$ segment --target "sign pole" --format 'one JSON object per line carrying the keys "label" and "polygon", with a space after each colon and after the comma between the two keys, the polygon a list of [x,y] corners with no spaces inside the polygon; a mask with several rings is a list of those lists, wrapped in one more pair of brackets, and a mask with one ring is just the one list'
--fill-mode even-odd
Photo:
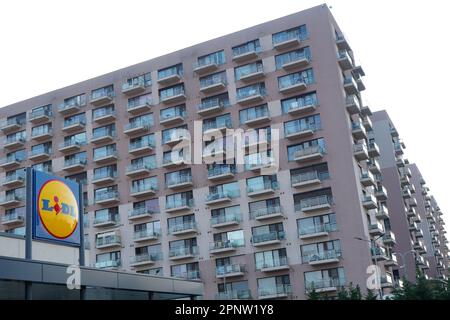
{"label": "sign pole", "polygon": [[[25,244],[25,260],[32,260],[32,233],[33,219],[32,212],[33,182],[33,172],[31,168],[27,166],[26,171],[26,221]],[[25,290],[26,300],[32,300],[32,283],[26,280],[25,285]]]}
{"label": "sign pole", "polygon": [[[79,266],[81,267],[85,266],[85,247],[84,226],[84,204],[82,184],[80,182],[79,184],[79,218],[78,216],[80,227],[80,236],[79,257]],[[85,293],[86,295],[85,287],[80,283],[80,300],[85,300]],[[80,281],[81,283],[81,268],[80,270]]]}

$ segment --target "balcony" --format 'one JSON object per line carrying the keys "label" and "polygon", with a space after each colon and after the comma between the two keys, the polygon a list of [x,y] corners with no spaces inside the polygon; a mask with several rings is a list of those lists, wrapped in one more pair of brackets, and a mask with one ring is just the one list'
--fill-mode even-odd
{"label": "balcony", "polygon": [[128,215],[128,219],[131,221],[136,220],[143,218],[148,218],[152,216],[153,212],[151,209],[144,207],[137,207],[139,208],[135,208],[129,211]]}
{"label": "balcony", "polygon": [[367,160],[367,162],[368,170],[374,174],[381,174],[381,168],[379,162],[375,159],[369,159],[371,160]]}
{"label": "balcony", "polygon": [[113,214],[110,213],[102,215],[96,216],[95,216],[93,224],[94,227],[107,227],[116,225],[118,223],[119,217],[117,214]]}
{"label": "balcony", "polygon": [[205,94],[209,94],[213,92],[223,90],[226,86],[227,85],[226,78],[222,77],[211,77],[213,78],[204,79],[200,81],[200,86],[199,91]]}
{"label": "balcony", "polygon": [[407,187],[404,187],[402,191],[402,195],[404,199],[410,199],[412,196],[410,189],[406,186]]}
{"label": "balcony", "polygon": [[257,87],[259,88],[252,88],[252,89],[242,93],[238,93],[236,97],[236,102],[241,105],[246,105],[262,101],[264,98],[264,94],[261,88]]}
{"label": "balcony", "polygon": [[407,209],[406,213],[408,218],[412,218],[417,216],[416,208],[415,207],[411,207]]}
{"label": "balcony", "polygon": [[13,187],[23,186],[25,182],[25,171],[17,171],[13,174],[7,175],[1,185],[8,188]]}
{"label": "balcony", "polygon": [[377,186],[375,189],[375,196],[377,199],[378,200],[382,201],[386,201],[388,197],[386,188],[383,186]]}
{"label": "balcony", "polygon": [[153,256],[153,255],[147,253],[136,255],[130,258],[130,266],[133,267],[139,267],[143,266],[152,265],[155,263],[156,257]]}
{"label": "balcony", "polygon": [[174,91],[170,94],[162,94],[160,97],[160,102],[165,103],[165,104],[178,102],[182,101],[186,99],[186,97],[184,89],[179,89],[175,90],[172,90]]}
{"label": "balcony", "polygon": [[160,235],[160,231],[159,230],[149,229],[141,229],[143,230],[138,230],[134,231],[133,241],[138,243],[140,242],[156,240],[158,239]]}
{"label": "balcony", "polygon": [[165,139],[163,136],[163,144],[165,144],[171,146],[182,143],[183,142],[189,142],[190,140],[190,136],[188,136],[188,132],[185,131],[188,129],[178,129],[176,130],[171,132],[169,139]]}
{"label": "balcony", "polygon": [[[363,123],[362,121],[364,128],[365,126],[365,129],[369,131],[373,130],[373,125],[372,121],[368,116],[364,116],[363,119]],[[362,113],[362,110],[361,111]]]}
{"label": "balcony", "polygon": [[338,34],[336,37],[336,43],[337,47],[341,50],[351,50],[351,49],[344,35],[342,34]]}
{"label": "balcony", "polygon": [[418,204],[416,199],[414,198],[410,198],[408,202],[408,205],[411,207],[417,207]]}
{"label": "balcony", "polygon": [[394,147],[395,155],[398,156],[402,155],[404,154],[403,149],[403,148],[400,143],[396,142],[398,143],[394,143]]}
{"label": "balcony", "polygon": [[63,170],[66,171],[75,171],[83,169],[86,165],[87,164],[87,160],[83,158],[69,158],[71,159],[66,159],[63,166]]}
{"label": "balcony", "polygon": [[225,107],[224,102],[218,99],[215,99],[198,105],[197,110],[197,114],[204,116],[212,114],[221,112],[224,108]]}
{"label": "balcony", "polygon": [[103,192],[95,193],[95,196],[94,203],[98,205],[104,205],[116,203],[120,201],[119,197],[119,193],[116,191],[107,191]]}
{"label": "balcony", "polygon": [[148,152],[152,151],[154,147],[154,143],[150,141],[142,140],[136,140],[138,141],[130,142],[129,147],[129,153],[133,155],[139,155]]}
{"label": "balcony", "polygon": [[114,181],[117,176],[117,172],[116,172],[112,170],[109,170],[105,171],[100,171],[100,173],[94,173],[94,176],[92,180],[92,183],[96,185],[100,185],[104,184],[111,183]]}
{"label": "balcony", "polygon": [[292,140],[296,139],[305,138],[312,136],[317,129],[315,124],[310,124],[309,125],[299,126],[301,125],[286,126],[285,129],[285,138]]}
{"label": "balcony", "polygon": [[99,249],[109,248],[114,247],[121,246],[121,237],[118,235],[111,235],[113,236],[101,237],[97,237],[96,242],[96,248]]}
{"label": "balcony", "polygon": [[259,234],[252,235],[252,236],[251,240],[254,247],[259,247],[277,244],[278,244],[282,243],[280,242],[285,239],[285,232],[283,231],[276,231],[272,232]]}
{"label": "balcony", "polygon": [[330,196],[326,195],[320,195],[322,196],[318,196],[304,199],[300,200],[300,202],[295,204],[295,211],[298,212],[302,212],[306,213],[318,211],[323,210],[328,210],[331,208],[332,202]]}
{"label": "balcony", "polygon": [[367,210],[376,209],[378,208],[377,201],[375,197],[376,196],[370,195],[372,194],[362,195],[362,203],[363,207]]}
{"label": "balcony", "polygon": [[310,147],[306,147],[302,149],[297,151],[294,155],[294,159],[295,161],[300,163],[310,161],[321,159],[323,158],[325,151],[321,146],[312,146]]}
{"label": "balcony", "polygon": [[352,115],[360,113],[361,109],[360,101],[356,95],[348,95],[346,98],[346,108],[349,114]]}
{"label": "balcony", "polygon": [[258,300],[279,299],[286,298],[291,295],[292,292],[291,285],[287,284],[282,284],[284,285],[278,285],[274,287],[258,287]]}
{"label": "balcony", "polygon": [[426,253],[426,247],[422,241],[416,241],[414,244],[413,248],[420,254],[422,254]]}
{"label": "balcony", "polygon": [[317,103],[313,101],[309,101],[303,102],[295,101],[289,105],[288,111],[288,115],[289,114],[293,116],[299,115],[305,113],[311,112],[316,110]]}
{"label": "balcony", "polygon": [[300,228],[298,231],[299,235],[299,239],[305,240],[310,239],[325,237],[329,235],[329,233],[337,230],[337,226],[334,224],[328,223],[324,223],[326,224],[319,224],[305,228]]}
{"label": "balcony", "polygon": [[29,114],[28,118],[30,122],[34,124],[46,122],[50,121],[50,120],[52,116],[52,110],[50,109],[39,109],[35,110],[32,110]]}
{"label": "balcony", "polygon": [[259,221],[263,221],[271,219],[284,218],[283,209],[280,205],[273,205],[267,207],[254,210],[250,212],[250,218]]}
{"label": "balcony", "polygon": [[75,119],[68,121],[64,121],[63,126],[61,129],[63,132],[68,133],[74,132],[78,130],[83,130],[81,129],[85,128],[86,122],[84,119],[76,118]]}
{"label": "balcony", "polygon": [[83,100],[85,99],[76,99],[78,100],[73,100],[67,101],[63,103],[58,106],[58,110],[62,115],[66,115],[70,114],[75,113],[81,110],[81,108],[85,106],[87,102]]}
{"label": "balcony", "polygon": [[394,288],[394,282],[392,276],[388,275],[384,275],[386,276],[381,276],[380,283],[381,281],[381,287],[384,288]]}
{"label": "balcony", "polygon": [[247,66],[245,70],[246,71],[242,71],[244,69],[240,68],[241,73],[239,80],[244,82],[248,82],[256,80],[260,78],[264,77],[264,72],[263,65],[261,64],[252,64]]}
{"label": "balcony", "polygon": [[166,201],[166,203],[165,211],[168,213],[176,212],[180,211],[189,210],[194,206],[194,202],[193,199],[184,199],[182,200],[176,201],[168,203]]}
{"label": "balcony", "polygon": [[189,161],[189,160],[181,156],[177,156],[173,157],[163,157],[163,162],[162,167],[167,168],[171,168],[179,166],[182,166],[190,162]]}
{"label": "balcony", "polygon": [[115,95],[113,91],[103,90],[99,91],[95,91],[97,92],[91,94],[90,99],[90,103],[96,106],[102,105],[103,104],[110,103],[113,99]]}
{"label": "balcony", "polygon": [[370,171],[362,171],[360,175],[360,183],[365,187],[375,186],[375,179],[373,175]]}
{"label": "balcony", "polygon": [[98,262],[97,261],[94,265],[94,267],[98,269],[116,269],[121,266],[121,260],[119,259],[115,260],[110,260]]}
{"label": "balcony", "polygon": [[17,167],[22,163],[23,159],[18,158],[14,156],[8,156],[10,157],[5,157],[0,159],[0,168],[2,168],[6,170],[13,169],[11,168]]}
{"label": "balcony", "polygon": [[247,186],[247,196],[250,197],[257,197],[275,193],[275,190],[279,190],[279,186],[277,181],[265,181],[264,183],[254,184],[256,185]]}
{"label": "balcony", "polygon": [[346,76],[343,82],[344,88],[347,94],[352,95],[358,94],[359,92],[357,84],[353,76]]}
{"label": "balcony", "polygon": [[384,235],[382,239],[383,239],[383,243],[386,245],[388,245],[392,246],[396,244],[396,239],[395,235],[391,230]]}
{"label": "balcony", "polygon": [[378,221],[369,225],[369,234],[372,236],[378,236],[383,234],[384,233],[384,229],[383,225],[379,222]]}
{"label": "balcony", "polygon": [[130,191],[130,196],[135,197],[140,197],[153,195],[156,193],[157,189],[157,187],[149,183],[142,183],[144,184],[139,184],[133,185]]}
{"label": "balcony", "polygon": [[0,206],[6,207],[19,205],[21,202],[21,201],[25,200],[25,194],[6,194],[6,195],[0,198]]}
{"label": "balcony", "polygon": [[285,270],[289,270],[290,267],[288,263],[288,258],[284,256],[274,259],[268,259],[267,261],[263,261],[263,262],[260,266],[260,271],[266,273],[280,271]]}
{"label": "balcony", "polygon": [[234,177],[235,173],[235,168],[228,165],[229,166],[224,166],[209,168],[208,171],[208,179],[212,181],[215,181]]}
{"label": "balcony", "polygon": [[254,45],[250,46],[246,45],[247,46],[237,48],[233,48],[233,61],[240,63],[257,57],[258,56],[258,52],[256,50]]}
{"label": "balcony", "polygon": [[57,149],[61,152],[66,153],[77,151],[81,149],[82,144],[83,143],[78,141],[72,140],[68,140],[59,144],[59,148]]}
{"label": "balcony", "polygon": [[396,159],[396,163],[397,167],[401,168],[405,167],[405,162],[403,158],[404,157],[398,156]]}
{"label": "balcony", "polygon": [[220,133],[218,132],[223,132],[227,129],[232,129],[233,125],[231,119],[227,119],[223,120],[222,119],[211,122],[203,123],[203,135],[214,135]]}
{"label": "balcony", "polygon": [[378,261],[385,261],[389,259],[386,248],[378,246],[374,247],[372,247],[371,250],[372,259],[375,260],[375,259]]}
{"label": "balcony", "polygon": [[178,108],[172,113],[167,113],[163,115],[160,114],[159,124],[164,125],[171,125],[176,123],[180,123],[184,122],[187,113],[179,108]]}
{"label": "balcony", "polygon": [[354,145],[353,148],[354,155],[357,161],[361,161],[366,160],[369,158],[367,147],[365,143],[358,143]]}
{"label": "balcony", "polygon": [[165,86],[176,83],[180,81],[182,76],[179,72],[177,68],[173,68],[169,69],[165,69],[163,73],[162,72],[162,76],[160,72],[159,73],[157,81],[159,85]]}
{"label": "balcony", "polygon": [[48,159],[51,157],[51,148],[44,147],[41,147],[37,148],[32,148],[30,153],[28,157],[29,160],[34,161],[39,161],[43,160]]}
{"label": "balcony", "polygon": [[24,213],[20,213],[15,211],[14,212],[7,214],[4,215],[1,220],[1,224],[5,226],[9,226],[21,224],[25,221],[25,218]]}
{"label": "balcony", "polygon": [[227,226],[240,225],[238,224],[242,221],[242,217],[241,214],[234,213],[230,214],[225,213],[211,218],[211,227],[216,228],[229,227]]}
{"label": "balcony", "polygon": [[319,266],[329,264],[338,263],[341,258],[341,252],[333,249],[334,250],[329,250],[321,252],[316,253],[309,256],[308,255],[308,259],[309,265],[314,266]]}
{"label": "balcony", "polygon": [[91,143],[98,144],[109,142],[112,142],[115,138],[116,135],[114,131],[112,130],[94,130],[92,138]]}
{"label": "balcony", "polygon": [[213,59],[204,59],[194,64],[193,69],[193,71],[197,74],[201,75],[204,74],[211,72],[217,69],[218,67],[218,63]]}
{"label": "balcony", "polygon": [[321,184],[321,180],[317,171],[309,171],[311,172],[306,172],[298,174],[295,174],[291,176],[291,181],[292,187],[297,188],[302,188],[320,185]]}
{"label": "balcony", "polygon": [[251,293],[250,289],[245,289],[243,290],[229,290],[224,292],[220,292],[215,295],[215,299],[218,300],[245,300],[252,299]]}
{"label": "balcony", "polygon": [[370,143],[369,144],[368,149],[368,153],[371,158],[378,157],[380,156],[380,151],[378,145],[374,142]]}
{"label": "balcony", "polygon": [[136,162],[138,163],[127,166],[126,171],[126,175],[130,177],[144,176],[145,175],[149,174],[151,170],[155,168],[155,166],[153,165],[147,164],[143,162]]}
{"label": "balcony", "polygon": [[24,146],[24,145],[26,141],[25,137],[12,136],[4,140],[3,145],[4,148],[7,149],[12,149]]}
{"label": "balcony", "polygon": [[376,212],[376,218],[379,219],[388,219],[390,218],[388,209],[387,208],[384,204],[380,204]]}
{"label": "balcony", "polygon": [[342,70],[344,71],[348,70],[353,69],[353,60],[350,56],[346,50],[340,50],[338,53],[338,62]]}
{"label": "balcony", "polygon": [[283,94],[289,94],[293,92],[306,90],[305,89],[307,88],[307,84],[305,80],[303,79],[298,78],[294,80],[289,78],[289,81],[279,81],[279,92]]}
{"label": "balcony", "polygon": [[196,246],[183,246],[185,247],[170,248],[169,251],[169,260],[177,260],[194,258],[198,253],[198,247]]}
{"label": "balcony", "polygon": [[196,221],[191,221],[187,222],[175,225],[169,226],[168,230],[169,234],[176,236],[179,235],[183,235],[195,233],[197,232],[197,226],[195,222]]}
{"label": "balcony", "polygon": [[98,164],[101,164],[106,163],[111,161],[115,161],[118,159],[116,150],[108,149],[104,152],[99,152],[94,155],[93,161]]}
{"label": "balcony", "polygon": [[262,109],[254,112],[249,115],[250,114],[247,114],[247,118],[244,123],[249,126],[253,126],[270,121],[271,119],[268,109]]}
{"label": "balcony", "polygon": [[385,262],[385,266],[392,267],[397,267],[398,265],[398,259],[396,253],[391,253],[391,256],[388,256],[386,261]]}
{"label": "balcony", "polygon": [[345,279],[337,278],[325,278],[323,279],[319,279],[316,281],[306,281],[306,285],[307,289],[311,290],[314,289],[317,293],[335,292],[337,291],[339,287],[345,286]]}
{"label": "balcony", "polygon": [[300,42],[299,34],[292,32],[288,32],[281,36],[277,39],[273,41],[273,48],[280,51],[280,50],[284,50],[293,47],[297,46]]}
{"label": "balcony", "polygon": [[210,206],[213,205],[217,205],[225,203],[230,202],[232,198],[231,196],[231,192],[225,191],[217,191],[213,193],[211,193],[206,196],[205,203],[206,204]]}
{"label": "balcony", "polygon": [[139,78],[138,81],[126,82],[122,84],[122,88],[121,89],[122,93],[126,94],[127,95],[134,95],[142,92],[145,91],[145,82],[143,78]]}
{"label": "balcony", "polygon": [[52,128],[46,127],[44,129],[44,127],[39,130],[32,130],[31,135],[31,139],[37,141],[44,141],[49,139],[53,137],[53,132]]}
{"label": "balcony", "polygon": [[231,252],[236,251],[237,247],[241,246],[235,241],[229,240],[225,240],[227,241],[217,241],[210,243],[209,253],[214,254],[219,254]]}
{"label": "balcony", "polygon": [[150,110],[151,108],[151,99],[147,97],[138,97],[140,98],[129,99],[127,107],[127,111],[132,114],[135,114]]}
{"label": "balcony", "polygon": [[353,122],[352,125],[352,133],[353,137],[357,140],[362,140],[367,138],[367,134],[366,129],[363,125],[363,124],[360,119],[359,121]]}
{"label": "balcony", "polygon": [[216,278],[221,279],[225,278],[229,278],[243,276],[245,271],[245,265],[241,264],[231,264],[229,265],[217,266],[216,269]]}
{"label": "balcony", "polygon": [[101,110],[101,111],[97,109],[98,110],[93,110],[93,115],[92,117],[94,122],[101,124],[113,121],[116,119],[116,112],[113,110],[109,109],[105,109]]}
{"label": "balcony", "polygon": [[310,62],[310,58],[308,57],[304,54],[290,54],[289,57],[288,61],[287,61],[282,64],[282,68],[288,71],[293,70],[291,69],[299,68],[307,66]]}
{"label": "balcony", "polygon": [[151,126],[150,122],[146,121],[134,121],[125,125],[124,132],[124,134],[128,135],[128,136],[137,134],[141,134],[149,131],[149,130]]}

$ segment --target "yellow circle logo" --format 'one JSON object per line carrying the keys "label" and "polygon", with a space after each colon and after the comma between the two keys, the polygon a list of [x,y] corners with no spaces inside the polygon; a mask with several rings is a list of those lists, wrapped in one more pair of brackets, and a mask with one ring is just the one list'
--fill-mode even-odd
{"label": "yellow circle logo", "polygon": [[77,200],[71,189],[63,182],[58,180],[49,180],[43,184],[38,194],[38,213],[42,224],[48,233],[59,239],[65,239],[71,236],[76,229],[78,223],[79,211]]}

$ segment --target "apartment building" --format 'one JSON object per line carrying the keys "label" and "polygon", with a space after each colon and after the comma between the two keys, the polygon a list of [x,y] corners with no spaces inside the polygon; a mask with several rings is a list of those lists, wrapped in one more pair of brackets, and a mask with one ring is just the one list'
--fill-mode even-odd
{"label": "apartment building", "polygon": [[410,281],[415,281],[417,269],[423,272],[428,278],[447,279],[448,255],[447,241],[441,212],[435,200],[431,195],[416,164],[411,164],[404,154],[406,146],[386,111],[373,112],[373,134],[371,138],[378,142],[381,154],[380,162],[383,184],[388,193],[387,206],[390,217],[389,221],[390,229],[394,230],[396,237],[395,255],[399,265],[394,268],[393,273],[395,278],[405,277]]}
{"label": "apartment building", "polygon": [[[364,71],[356,62],[350,45],[325,4],[307,10],[265,23],[5,107],[0,109],[2,144],[0,209],[2,229],[15,234],[23,233],[24,219],[23,168],[29,166],[75,180],[84,185],[86,235],[94,267],[134,271],[149,274],[203,280],[206,299],[305,299],[312,288],[331,296],[336,295],[337,287],[354,283],[365,289],[369,266],[375,264],[380,267],[383,294],[395,285],[392,267],[398,265],[393,249],[396,239],[389,222],[388,195],[382,181],[378,144],[368,137],[372,130],[371,111],[362,101]],[[185,129],[193,136],[196,122],[201,122],[203,133],[212,135],[230,129],[253,129],[249,136],[256,137],[257,151],[252,148],[255,139],[245,139],[244,163],[191,164],[189,148],[201,142],[203,160],[228,152],[229,137],[204,141],[187,139]],[[279,170],[271,174],[260,174],[275,162]],[[276,142],[269,138],[278,129],[280,140]],[[181,143],[184,148],[174,150],[173,146]]]}

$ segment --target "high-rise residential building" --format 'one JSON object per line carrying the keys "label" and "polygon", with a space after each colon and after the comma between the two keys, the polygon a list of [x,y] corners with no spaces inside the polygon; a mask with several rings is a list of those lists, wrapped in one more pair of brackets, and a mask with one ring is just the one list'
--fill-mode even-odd
{"label": "high-rise residential building", "polygon": [[[389,224],[388,193],[383,185],[379,161],[380,149],[368,136],[372,128],[370,108],[363,104],[361,93],[365,88],[362,67],[356,64],[351,46],[325,4],[265,23],[5,107],[0,110],[2,138],[0,204],[3,230],[18,234],[23,233],[24,189],[22,168],[29,166],[78,181],[84,185],[86,237],[91,249],[93,265],[99,268],[125,269],[143,273],[203,280],[206,299],[268,299],[272,298],[305,299],[312,288],[331,296],[336,295],[338,287],[352,283],[366,289],[369,266],[376,264],[381,270],[381,290],[384,295],[396,284],[392,268],[399,265],[393,250],[397,231]],[[207,162],[229,152],[234,145],[229,129],[249,130],[244,139],[243,162],[206,164],[194,163],[195,147],[200,147],[200,158]],[[197,131],[215,139],[200,139]]]}
{"label": "high-rise residential building", "polygon": [[383,184],[387,190],[388,197],[387,202],[387,207],[390,213],[390,225],[396,236],[396,243],[395,250],[400,267],[396,266],[393,271],[395,278],[405,277],[410,281],[414,282],[418,269],[428,277],[444,279],[448,276],[448,251],[442,214],[435,200],[431,195],[416,164],[411,164],[405,156],[405,145],[387,112],[383,111],[373,112],[373,133],[371,137],[379,144],[381,156],[380,163],[383,180]]}

